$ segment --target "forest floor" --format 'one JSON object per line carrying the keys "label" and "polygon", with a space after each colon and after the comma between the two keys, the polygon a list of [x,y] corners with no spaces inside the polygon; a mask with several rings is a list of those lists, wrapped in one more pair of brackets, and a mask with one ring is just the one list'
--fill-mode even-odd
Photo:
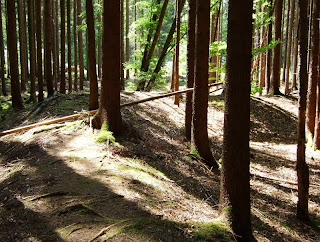
{"label": "forest floor", "polygon": [[[57,124],[35,128],[31,130],[2,137],[0,143],[0,241],[206,241],[233,241],[234,237],[229,228],[218,215],[219,187],[219,172],[211,170],[203,164],[186,156],[190,151],[189,145],[184,138],[184,101],[178,108],[170,97],[121,109],[125,133],[113,144],[96,142],[100,131],[92,130],[88,124],[88,118]],[[320,154],[307,145],[306,159],[310,169],[310,198],[309,207],[311,223],[307,225],[299,221],[295,216],[297,197],[297,181],[295,169],[296,153],[297,93],[291,96],[251,97],[251,193],[253,234],[258,241],[320,241]],[[1,130],[7,129],[57,117],[61,117],[86,110],[88,106],[88,93],[56,96],[41,106],[28,105],[23,111],[2,117]],[[223,95],[216,92],[210,94],[208,121],[211,146],[215,158],[220,161],[223,135]],[[123,103],[142,99],[159,93],[122,92],[121,97]]]}

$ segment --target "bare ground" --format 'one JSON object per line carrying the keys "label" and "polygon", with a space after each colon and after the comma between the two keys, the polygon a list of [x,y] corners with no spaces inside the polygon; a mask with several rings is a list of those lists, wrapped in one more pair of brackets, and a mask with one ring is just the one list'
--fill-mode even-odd
{"label": "bare ground", "polygon": [[[26,132],[3,137],[0,142],[0,241],[159,241],[214,240],[228,241],[234,238],[227,227],[223,226],[218,214],[219,186],[219,172],[212,171],[204,165],[188,157],[189,145],[184,139],[184,102],[179,107],[174,105],[171,97],[122,109],[125,133],[117,140],[117,144],[99,143],[95,141],[97,131],[90,130],[87,118],[77,121],[37,128]],[[301,223],[295,216],[297,197],[297,182],[295,168],[297,99],[295,95],[288,97],[251,97],[251,156],[252,222],[255,239],[259,241],[320,241],[319,225],[320,221],[320,154],[307,145],[307,160],[310,171],[310,198],[309,209],[312,222],[308,225]],[[38,109],[31,106],[26,110],[4,120],[0,127],[4,129],[45,119],[72,114],[86,109],[88,96],[84,94],[74,94],[67,96],[58,96]],[[223,130],[223,95],[211,95],[209,107],[209,132],[213,154],[218,161],[221,156],[221,149]],[[123,102],[141,99],[157,93],[138,93],[124,92],[121,97]],[[213,222],[216,229],[205,230],[206,225]]]}

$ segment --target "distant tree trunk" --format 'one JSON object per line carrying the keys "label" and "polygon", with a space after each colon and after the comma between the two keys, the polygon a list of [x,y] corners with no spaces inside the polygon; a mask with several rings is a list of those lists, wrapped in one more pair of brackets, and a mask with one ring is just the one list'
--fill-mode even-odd
{"label": "distant tree trunk", "polygon": [[[179,63],[180,55],[179,57],[180,47],[180,28],[181,10],[178,8],[180,7],[179,0],[176,0],[176,22],[177,20],[176,29],[176,44],[175,53],[176,51],[175,58],[175,76],[176,74],[175,81],[175,91],[179,91]],[[175,94],[175,99],[174,104],[179,106],[179,94],[177,94],[176,96]]]}
{"label": "distant tree trunk", "polygon": [[[250,205],[250,176],[249,167],[250,163],[249,144],[250,118],[250,83],[251,61],[252,39],[252,23],[253,1],[242,1],[232,0],[229,3],[228,20],[228,26],[226,74],[224,134],[222,158],[220,203],[221,205],[220,212],[227,211],[231,223],[231,227],[236,236],[238,241],[251,241],[252,237]],[[230,210],[222,209],[230,206]]]}
{"label": "distant tree trunk", "polygon": [[52,3],[51,5],[51,0],[46,0],[44,5],[44,39],[45,49],[44,47],[45,55],[45,77],[47,85],[48,94],[48,98],[54,94],[53,82],[52,73],[52,54],[51,56],[52,50],[52,22],[52,18],[51,13],[52,13],[51,9]]}
{"label": "distant tree trunk", "polygon": [[34,3],[32,0],[28,0],[28,22],[29,36],[29,40],[30,60],[30,95],[30,101],[35,102],[36,100],[36,87],[35,83],[36,75],[36,51],[35,44],[34,17]]}
{"label": "distant tree trunk", "polygon": [[72,63],[71,65],[72,58],[71,41],[71,0],[67,0],[67,44],[68,50],[67,54],[68,66],[68,88],[69,94],[72,90],[72,74],[71,69]]}
{"label": "distant tree trunk", "polygon": [[22,91],[26,91],[27,87],[26,88],[28,69],[28,53],[27,44],[26,23],[26,16],[24,4],[23,0],[18,0],[18,11],[19,31],[20,51],[20,56],[21,76],[21,89]]}
{"label": "distant tree trunk", "polygon": [[[80,85],[80,90],[83,90],[84,84],[84,69],[83,52],[83,43],[82,30],[79,30],[78,33],[78,46],[79,62],[80,76],[79,74],[80,81],[79,79]],[[81,4],[81,0],[76,0],[77,2],[78,20],[78,24],[81,25],[82,23],[82,18],[80,15],[82,11]]]}
{"label": "distant tree trunk", "polygon": [[[317,99],[316,118],[316,122],[314,140],[314,148],[318,150],[320,150],[320,98],[318,97]],[[315,7],[315,12],[317,8],[318,13],[314,15],[314,18],[315,20],[319,18],[319,5],[320,1],[318,0],[316,0]],[[318,96],[320,95],[320,83],[318,80],[317,85]],[[312,60],[312,75],[316,73],[313,72],[314,65],[315,64]],[[312,49],[312,53],[313,57],[311,58],[317,57],[313,54],[317,54],[314,51],[314,49]],[[320,56],[320,50],[318,45],[318,51],[319,51],[317,56]],[[320,78],[319,69],[318,71],[317,76],[319,80],[319,76]],[[318,66],[320,60],[318,58]],[[313,39],[313,41],[317,41],[315,40]],[[315,71],[317,71],[317,70],[318,69],[314,70]],[[319,39],[319,34],[318,37]],[[317,20],[316,22],[318,22]],[[316,61],[315,59],[314,61]]]}
{"label": "distant tree trunk", "polygon": [[8,20],[7,31],[7,46],[9,53],[10,66],[11,74],[11,85],[12,105],[13,109],[17,111],[23,108],[23,102],[22,102],[20,86],[19,81],[18,56],[17,45],[17,31],[16,18],[15,1],[7,1],[7,16]]}
{"label": "distant tree trunk", "polygon": [[[102,37],[101,28],[99,25],[98,30],[98,76],[101,81],[102,73]],[[98,16],[98,21],[101,23],[102,22],[101,17],[101,15]]]}
{"label": "distant tree trunk", "polygon": [[[136,3],[137,5],[137,0],[134,0],[134,20],[136,23],[137,19],[137,8]],[[136,53],[137,50],[137,35],[136,26],[135,28],[135,32],[134,47]],[[137,73],[137,68],[135,68],[134,73],[135,71],[135,76]],[[137,59],[136,55],[134,58],[135,62]]]}
{"label": "distant tree trunk", "polygon": [[66,83],[65,64],[65,53],[66,55],[65,42],[66,33],[65,26],[65,0],[61,0],[60,4],[61,10],[60,9],[61,19],[61,61],[60,76],[61,74],[60,81],[60,92],[61,94],[65,94],[66,92]]}
{"label": "distant tree trunk", "polygon": [[75,66],[74,75],[74,90],[77,91],[78,91],[78,67],[77,58],[78,54],[77,45],[77,26],[78,26],[77,21],[77,4],[76,0],[74,0],[74,4],[73,19],[73,25],[74,23],[73,29],[74,47],[74,68]]}
{"label": "distant tree trunk", "polygon": [[[274,95],[279,95],[281,94],[279,88],[280,79],[281,65],[281,43],[278,43],[274,48],[274,54],[272,67],[273,71],[272,78],[272,91]],[[281,34],[282,34],[281,30],[282,12],[283,0],[279,0],[275,1],[275,40],[279,40],[281,41]]]}
{"label": "distant tree trunk", "polygon": [[[289,35],[289,24],[290,16],[289,18],[290,10],[290,6],[292,9],[290,2],[291,4],[291,0],[287,0],[287,10],[286,17],[287,15],[286,24],[284,27],[285,29],[285,43],[284,58],[282,78],[282,82],[285,83],[286,79],[285,80],[286,74],[286,69],[291,67],[287,63],[287,56],[291,55],[290,54],[288,47],[289,39],[288,41]],[[282,11],[285,11],[285,7],[284,5],[284,10]],[[283,18],[285,17],[284,15]]]}
{"label": "distant tree trunk", "polygon": [[116,136],[120,134],[122,130],[122,120],[120,110],[120,59],[120,25],[120,4],[119,0],[104,0],[103,5],[103,75],[101,85],[100,105],[98,114],[93,118],[93,126],[100,126],[104,123],[108,124],[109,128]]}
{"label": "distant tree trunk", "polygon": [[57,91],[58,81],[57,77],[58,75],[57,56],[56,36],[57,34],[56,28],[57,22],[55,16],[56,18],[56,13],[57,9],[56,8],[56,4],[55,4],[57,1],[53,2],[52,3],[52,45],[53,49],[52,51],[53,69],[54,90]]}
{"label": "distant tree trunk", "polygon": [[313,138],[314,135],[316,112],[317,87],[318,79],[319,55],[319,22],[320,0],[315,0],[314,14],[312,24],[312,36],[311,59],[311,78],[309,79],[307,97],[307,129],[311,134]]}
{"label": "distant tree trunk", "polygon": [[42,22],[41,18],[42,14],[41,9],[41,1],[37,1],[35,2],[36,6],[36,29],[37,49],[37,65],[38,89],[38,102],[43,102],[44,98],[43,89],[43,75],[42,62],[43,64],[42,57]]}
{"label": "distant tree trunk", "polygon": [[92,0],[86,0],[86,7],[87,15],[86,13],[87,20],[88,42],[88,67],[90,86],[90,96],[89,109],[92,110],[96,109],[99,107],[98,96],[98,86],[96,70],[96,58],[95,53],[96,55],[95,41],[95,37],[94,18],[93,5]]}
{"label": "distant tree trunk", "polygon": [[[298,54],[298,42],[299,28],[300,28],[299,24],[297,23],[295,29],[295,39],[294,43],[293,58],[293,64],[292,69],[293,75],[292,88],[293,90],[297,90],[297,72]],[[299,10],[298,8],[296,11],[296,23],[297,21],[298,22]]]}
{"label": "distant tree trunk", "polygon": [[197,151],[206,164],[216,169],[218,166],[212,154],[210,147],[208,135],[207,124],[208,95],[208,77],[209,45],[210,14],[210,1],[197,1],[196,16],[196,34],[195,57],[195,81],[194,83],[195,87],[193,97],[193,112],[192,127],[191,148]]}
{"label": "distant tree trunk", "polygon": [[121,58],[120,65],[120,86],[121,90],[124,90],[125,86],[124,73],[124,36],[124,0],[120,0],[120,42],[120,60]]}
{"label": "distant tree trunk", "polygon": [[293,3],[291,3],[292,6],[290,16],[290,20],[289,35],[288,33],[289,39],[287,59],[287,62],[288,68],[286,68],[285,87],[285,95],[288,95],[289,93],[290,70],[292,51],[292,43],[293,39],[292,32],[293,34],[293,29],[295,10],[296,7],[295,6],[296,1],[294,0],[289,0]]}
{"label": "distant tree trunk", "polygon": [[[259,92],[260,97],[262,94],[263,87],[265,87],[266,69],[266,52],[263,52],[261,55],[260,75],[259,86],[262,89]],[[266,38],[267,30],[267,26],[262,26],[262,44],[264,41],[265,36]]]}
{"label": "distant tree trunk", "polygon": [[[188,29],[187,56],[187,88],[192,88],[194,85],[194,72],[195,50],[195,29],[196,7],[196,0],[189,0],[188,2],[189,6],[188,15]],[[193,93],[187,93],[186,96],[186,100],[185,123],[185,133],[187,141],[191,141],[191,134],[192,112],[192,103],[193,99],[192,97]]]}
{"label": "distant tree trunk", "polygon": [[306,99],[307,91],[308,75],[307,70],[308,66],[307,62],[308,34],[307,7],[308,9],[307,0],[298,0],[300,12],[299,20],[300,18],[299,43],[299,54],[300,60],[299,77],[300,81],[299,90],[299,101],[298,124],[298,134],[297,157],[297,162],[296,166],[298,179],[298,195],[297,212],[297,216],[300,220],[305,221],[309,221],[308,208],[308,200],[309,178],[309,173],[305,158],[305,129],[306,107]]}
{"label": "distant tree trunk", "polygon": [[[130,16],[129,11],[129,0],[126,0],[126,62],[129,62],[130,58],[130,48],[129,43],[130,45],[129,40],[129,20]],[[128,80],[130,77],[129,69],[127,69],[126,72],[126,79]]]}
{"label": "distant tree trunk", "polygon": [[56,62],[55,60],[56,66],[56,74],[55,72],[56,80],[56,91],[58,91],[58,84],[60,81],[60,67],[59,52],[60,54],[59,47],[59,1],[55,1],[55,10],[56,8],[55,15],[55,23],[56,21],[55,28],[55,45],[56,51],[55,56]]}
{"label": "distant tree trunk", "polygon": [[[4,46],[4,41],[3,28],[2,19],[1,17],[0,26],[0,76],[2,84],[2,94],[5,96],[7,96],[5,74],[5,63]],[[0,16],[2,16],[2,4],[0,1]]]}
{"label": "distant tree trunk", "polygon": [[[266,64],[266,93],[269,94],[271,86],[271,82],[272,66],[271,67],[272,59],[272,49],[270,49],[267,51]],[[268,26],[268,44],[270,44],[272,40],[272,20],[270,20]],[[272,15],[272,6],[272,0],[270,0],[270,3],[269,14]]]}

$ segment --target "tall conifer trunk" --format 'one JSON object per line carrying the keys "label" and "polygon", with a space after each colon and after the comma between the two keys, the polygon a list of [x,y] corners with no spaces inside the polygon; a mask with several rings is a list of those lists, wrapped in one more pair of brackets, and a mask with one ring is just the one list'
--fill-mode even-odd
{"label": "tall conifer trunk", "polygon": [[[2,93],[5,97],[7,95],[5,75],[5,63],[4,46],[4,41],[3,28],[2,19],[0,22],[0,76],[2,85]],[[2,2],[0,2],[0,16],[2,16]]]}

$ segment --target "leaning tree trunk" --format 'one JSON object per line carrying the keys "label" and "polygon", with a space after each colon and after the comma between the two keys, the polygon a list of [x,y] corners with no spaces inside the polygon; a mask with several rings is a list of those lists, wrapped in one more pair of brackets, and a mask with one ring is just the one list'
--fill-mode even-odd
{"label": "leaning tree trunk", "polygon": [[196,16],[196,34],[195,57],[195,77],[193,99],[193,112],[192,127],[191,148],[197,151],[200,156],[207,165],[216,169],[218,166],[212,154],[210,147],[208,135],[207,122],[208,96],[208,73],[209,67],[208,63],[209,57],[209,52],[210,6],[210,1],[197,1]]}
{"label": "leaning tree trunk", "polygon": [[305,129],[306,107],[306,99],[307,91],[308,75],[307,71],[308,67],[307,60],[307,51],[308,45],[307,41],[308,35],[307,6],[307,0],[299,0],[300,18],[299,45],[299,57],[300,61],[299,76],[300,81],[299,94],[299,101],[298,124],[298,134],[297,157],[297,162],[296,166],[298,179],[298,194],[297,213],[297,217],[301,220],[305,221],[309,221],[308,208],[308,200],[309,178],[309,173],[305,158]]}
{"label": "leaning tree trunk", "polygon": [[[189,0],[188,5],[189,3],[188,20],[188,29],[187,56],[187,88],[193,88],[194,84],[194,70],[195,48],[195,29],[196,7],[196,0]],[[186,95],[186,99],[185,122],[185,133],[187,141],[191,141],[191,134],[192,112],[192,101],[193,101],[192,97],[193,93],[187,93]]]}
{"label": "leaning tree trunk", "polygon": [[98,96],[98,86],[96,70],[96,58],[95,53],[96,55],[95,39],[94,18],[94,16],[92,0],[86,0],[87,21],[88,41],[88,67],[90,86],[90,96],[89,109],[92,110],[96,109],[99,107]]}
{"label": "leaning tree trunk", "polygon": [[23,104],[21,96],[21,92],[19,82],[18,56],[17,45],[17,33],[16,31],[17,27],[16,22],[16,18],[15,1],[7,1],[7,16],[8,20],[7,35],[7,44],[9,55],[10,64],[11,78],[11,90],[12,102],[12,106],[14,110],[18,110],[23,108]]}
{"label": "leaning tree trunk", "polygon": [[[250,120],[250,83],[251,61],[252,39],[252,23],[253,1],[244,1],[230,0],[228,14],[228,28],[227,49],[225,103],[224,133],[222,157],[221,191],[220,196],[221,211],[230,212],[227,216],[230,220],[232,229],[238,240],[245,241],[251,241],[252,237],[250,205],[250,174],[249,169],[250,161],[249,142]],[[229,205],[231,209],[222,209],[228,207]]]}

